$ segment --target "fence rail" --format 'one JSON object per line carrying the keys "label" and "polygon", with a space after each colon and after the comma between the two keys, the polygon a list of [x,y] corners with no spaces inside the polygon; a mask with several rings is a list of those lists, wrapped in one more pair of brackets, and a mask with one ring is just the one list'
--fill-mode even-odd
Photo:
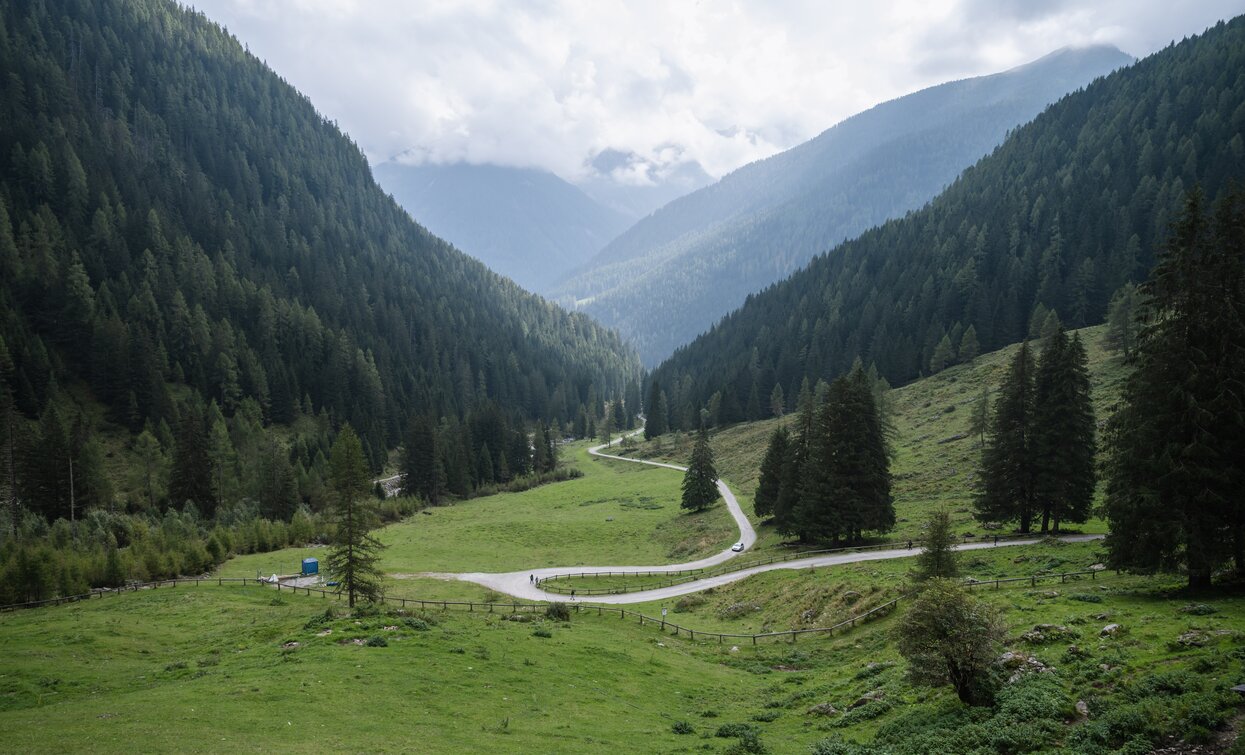
{"label": "fence rail", "polygon": [[[567,606],[577,613],[617,614],[621,620],[633,619],[643,626],[653,626],[691,640],[714,641],[724,645],[726,640],[749,642],[756,646],[760,641],[787,639],[794,644],[801,635],[829,634],[849,629],[889,613],[902,601],[911,597],[911,593],[905,593],[871,609],[830,626],[752,634],[715,632],[698,630],[620,607],[579,603],[572,603]],[[341,600],[341,593],[321,588],[271,583],[260,578],[179,578],[142,583],[116,589],[101,589],[78,595],[0,606],[0,612],[61,605],[146,589],[175,588],[180,585],[227,584],[255,585],[275,588],[279,592],[285,591]],[[382,597],[381,603],[407,608],[418,606],[421,610],[434,609],[464,609],[469,612],[506,613],[535,613],[549,607],[547,603],[506,603],[438,600],[398,597]],[[989,580],[966,580],[965,585],[970,589],[993,586],[996,590],[1005,585],[1026,582],[1035,587],[1040,582],[1058,579],[1065,584],[1069,578],[1088,575],[1095,581],[1099,570],[1082,571]]]}
{"label": "fence rail", "polygon": [[[679,585],[725,574],[733,573],[756,567],[805,559],[823,555],[884,549],[904,546],[908,549],[918,546],[922,541],[915,539],[908,541],[889,541],[885,543],[803,551],[777,555],[762,559],[731,561],[719,567],[671,571],[649,570],[626,570],[571,573],[546,577],[540,581],[540,587],[546,591],[566,595],[586,596],[624,594]],[[558,583],[578,579],[612,577],[629,577],[674,576],[674,578],[651,583],[600,588],[584,588]],[[996,545],[1010,540],[1033,539],[1033,534],[992,537]],[[972,542],[988,542],[991,538],[977,538],[961,537],[961,544]]]}

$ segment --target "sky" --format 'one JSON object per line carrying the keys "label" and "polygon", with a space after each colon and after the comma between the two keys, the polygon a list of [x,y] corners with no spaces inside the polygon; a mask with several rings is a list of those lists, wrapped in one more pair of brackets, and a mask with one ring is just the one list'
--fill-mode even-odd
{"label": "sky", "polygon": [[861,3],[838,0],[336,0],[191,0],[193,6],[224,26],[352,136],[373,162],[470,162],[545,169],[575,183],[606,178],[625,186],[652,186],[697,164],[713,178],[803,142],[843,119],[878,103],[945,81],[997,72],[1032,60],[1061,47],[1106,43],[1139,58],[1245,10],[1245,0],[899,0]]}

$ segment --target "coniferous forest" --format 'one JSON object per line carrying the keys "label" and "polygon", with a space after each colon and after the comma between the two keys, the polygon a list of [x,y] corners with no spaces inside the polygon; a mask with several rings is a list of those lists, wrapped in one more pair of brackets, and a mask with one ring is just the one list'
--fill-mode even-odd
{"label": "coniferous forest", "polygon": [[1070,329],[1101,322],[1116,291],[1145,278],[1188,191],[1199,185],[1212,203],[1232,182],[1245,180],[1245,31],[1245,19],[1237,18],[1165,49],[1060,100],[973,167],[924,209],[876,228],[823,254],[790,278],[755,295],[707,333],[675,353],[653,373],[667,397],[674,426],[713,402],[723,423],[770,416],[753,395],[767,396],[776,385],[793,398],[802,379],[829,379],[846,372],[858,357],[893,384],[904,383],[969,355],[1018,342],[1040,328],[1050,310]]}
{"label": "coniferous forest", "polygon": [[[435,418],[451,490],[460,494],[519,475],[530,465],[514,455],[515,439],[538,424],[561,431],[598,415],[638,377],[638,361],[615,334],[533,296],[424,231],[375,185],[363,153],[302,96],[203,15],[159,0],[46,3],[11,0],[0,6],[0,398],[3,403],[4,515],[9,532],[28,514],[73,519],[88,509],[158,511],[192,502],[198,516],[287,521],[301,505],[322,509],[328,449],[343,422],[356,428],[368,467],[378,473],[418,416]],[[134,460],[140,479],[117,479],[107,458],[121,452]]]}

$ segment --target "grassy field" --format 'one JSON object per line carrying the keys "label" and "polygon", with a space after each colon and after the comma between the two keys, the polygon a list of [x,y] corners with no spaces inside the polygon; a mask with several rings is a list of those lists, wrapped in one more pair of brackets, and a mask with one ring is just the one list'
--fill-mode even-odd
{"label": "grassy field", "polygon": [[[505,493],[427,510],[404,521],[379,530],[378,537],[387,545],[381,567],[390,574],[433,572],[506,571],[546,566],[567,566],[600,564],[643,565],[693,560],[724,549],[737,539],[738,531],[723,503],[696,514],[685,513],[679,506],[681,473],[673,470],[589,457],[584,442],[564,448],[566,462],[585,472],[582,478],[538,487],[521,493]],[[233,558],[221,567],[224,577],[296,572],[303,556],[323,556],[323,548],[297,548]]]}
{"label": "grassy field", "polygon": [[[841,635],[759,646],[695,643],[607,615],[573,614],[570,621],[509,621],[501,614],[432,611],[426,616],[364,615],[323,618],[328,599],[277,594],[268,589],[204,585],[127,594],[63,607],[0,615],[0,645],[6,649],[0,679],[0,749],[16,752],[113,751],[151,750],[256,751],[591,752],[613,750],[657,752],[724,751],[749,727],[770,753],[807,752],[812,744],[832,736],[856,743],[922,726],[988,725],[986,709],[966,722],[949,691],[911,687],[889,636],[899,613]],[[1031,745],[1010,751],[1050,750],[1088,727],[1068,713],[1076,700],[1089,700],[1092,723],[1104,722],[1101,737],[1129,737],[1151,725],[1202,739],[1234,713],[1223,688],[1241,676],[1245,645],[1241,622],[1245,600],[1228,594],[1191,599],[1172,590],[1172,580],[1126,579],[981,592],[1006,610],[1012,646],[1058,671],[1026,677],[1015,689],[1039,684],[1057,699],[1047,723],[1029,734]],[[772,623],[811,588],[844,598],[844,587],[865,579],[884,592],[898,579],[902,564],[877,564],[814,575],[767,574],[739,585],[742,596],[765,605]],[[1057,641],[1021,640],[1022,633],[1043,622],[1060,625]],[[709,605],[671,617],[690,624],[709,624]],[[1066,546],[1056,551],[1085,560],[1085,546]],[[1121,625],[1115,636],[1100,636],[1107,622]],[[1003,562],[971,567],[990,575]],[[1019,555],[1049,559],[1052,548]],[[693,733],[674,734],[678,721],[687,722]],[[385,647],[354,644],[383,637]]]}
{"label": "grassy field", "polygon": [[[985,385],[990,387],[993,402],[1007,367],[1019,346],[1011,346],[891,391],[889,396],[893,409],[893,489],[898,522],[891,539],[915,538],[926,515],[935,508],[947,508],[952,514],[957,533],[984,534],[970,512],[980,455],[979,439],[968,436],[971,412]],[[792,422],[789,417],[730,426],[713,432],[712,441],[719,473],[736,492],[745,511],[751,515],[751,501],[769,436],[780,422]],[[1110,416],[1126,374],[1118,357],[1101,349],[1102,326],[1079,330],[1088,353],[1095,410],[1100,424]],[[675,434],[641,443],[627,455],[680,462],[690,455],[692,435]],[[783,540],[768,525],[759,528],[758,552],[777,547]],[[1070,527],[1087,532],[1105,532],[1105,523],[1098,519]]]}

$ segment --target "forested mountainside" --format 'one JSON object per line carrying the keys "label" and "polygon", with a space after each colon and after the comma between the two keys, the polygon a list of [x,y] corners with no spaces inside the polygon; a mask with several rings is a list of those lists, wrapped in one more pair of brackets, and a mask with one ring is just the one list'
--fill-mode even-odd
{"label": "forested mountainside", "polygon": [[647,364],[655,364],[704,331],[752,294],[798,270],[816,255],[870,227],[920,207],[955,179],[961,171],[1001,143],[1009,131],[1032,119],[1054,100],[1133,60],[1112,46],[1060,50],[1039,60],[999,74],[946,83],[893,100],[852,117],[791,150],[741,168],[713,185],[675,201],[636,224],[551,294],[567,305],[574,303],[635,342]]}
{"label": "forested mountainside", "polygon": [[359,431],[373,467],[398,443],[413,414],[462,420],[477,406],[516,420],[572,420],[590,398],[622,394],[626,380],[638,376],[638,361],[613,333],[527,293],[421,228],[375,184],[362,151],[307,100],[205,16],[164,0],[68,0],[53,3],[4,0],[0,6],[0,380],[25,418],[42,416],[57,392],[71,392],[84,411],[60,422],[87,430],[107,420],[130,429],[176,427],[187,405],[216,406],[225,419],[244,407],[252,421],[279,424],[317,415],[334,427],[347,420]]}
{"label": "forested mountainside", "polygon": [[490,165],[452,164],[410,165],[391,161],[374,166],[376,181],[429,230],[529,290],[539,292],[585,262],[630,224],[629,218],[594,201],[581,190],[547,171]]}
{"label": "forested mountainside", "polygon": [[776,384],[793,398],[802,380],[841,375],[859,356],[894,384],[909,381],[963,351],[991,350],[1026,337],[1032,320],[1053,309],[1070,328],[1101,322],[1112,294],[1125,283],[1143,278],[1188,192],[1199,184],[1211,201],[1245,173],[1245,20],[1242,16],[1168,48],[1062,99],[964,174],[925,209],[872,230],[815,259],[806,269],[754,296],[707,333],[676,353],[654,373],[676,417],[707,403],[718,392],[723,422],[755,415]]}

